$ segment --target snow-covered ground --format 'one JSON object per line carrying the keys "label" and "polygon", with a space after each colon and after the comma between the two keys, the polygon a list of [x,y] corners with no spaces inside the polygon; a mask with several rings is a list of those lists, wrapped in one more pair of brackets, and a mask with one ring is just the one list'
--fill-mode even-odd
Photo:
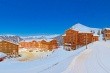
{"label": "snow-covered ground", "polygon": [[110,41],[101,41],[103,40],[92,43],[87,46],[88,48],[87,50],[85,46],[73,51],[67,51],[63,50],[63,47],[62,46],[60,47],[56,50],[52,52],[51,53],[51,54],[45,57],[43,57],[39,59],[35,59],[32,61],[27,61],[23,62],[11,59],[10,60],[6,59],[5,61],[1,62],[0,63],[0,72],[3,73],[110,73],[110,57],[109,59],[110,53]]}
{"label": "snow-covered ground", "polygon": [[109,58],[110,54],[110,41],[105,41],[107,42],[103,41],[100,41],[96,42],[92,44],[89,45],[87,50],[86,50],[77,56],[73,60],[66,70],[63,72],[61,73],[110,73],[110,62],[109,64],[110,60],[110,56]]}
{"label": "snow-covered ground", "polygon": [[0,53],[0,58],[6,57],[7,55],[1,52]]}
{"label": "snow-covered ground", "polygon": [[50,55],[41,59],[35,59],[37,60],[23,62],[15,60],[11,59],[13,60],[6,60],[2,62],[0,62],[0,72],[3,73],[50,73],[48,72],[53,73],[60,73],[66,69],[71,62],[74,57],[79,54],[79,53],[85,49],[85,47],[78,49],[74,51],[67,51],[63,50],[63,49],[62,45],[58,50],[56,50]]}
{"label": "snow-covered ground", "polygon": [[34,50],[20,49],[19,53],[21,57],[17,58],[17,60],[22,61],[26,61],[35,60],[39,59],[44,58],[52,54],[53,51],[42,51]]}

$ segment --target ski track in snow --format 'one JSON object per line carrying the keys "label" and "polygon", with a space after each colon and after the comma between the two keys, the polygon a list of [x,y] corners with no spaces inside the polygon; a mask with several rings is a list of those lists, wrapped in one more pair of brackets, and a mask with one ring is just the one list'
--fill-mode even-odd
{"label": "ski track in snow", "polygon": [[87,47],[89,48],[82,53],[78,55],[80,56],[75,57],[77,58],[75,59],[74,59],[67,69],[62,73],[110,73],[110,67],[108,59],[109,61],[109,57],[105,55],[110,55],[110,46],[109,48],[110,42],[99,41],[97,42],[96,42],[90,45],[90,47]]}

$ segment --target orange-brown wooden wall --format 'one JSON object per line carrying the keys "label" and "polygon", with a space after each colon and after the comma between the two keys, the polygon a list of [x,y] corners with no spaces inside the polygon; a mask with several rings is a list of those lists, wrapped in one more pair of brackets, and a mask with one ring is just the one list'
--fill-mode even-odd
{"label": "orange-brown wooden wall", "polygon": [[18,54],[18,45],[5,41],[1,41],[0,44],[0,52],[2,52],[8,54]]}
{"label": "orange-brown wooden wall", "polygon": [[[64,46],[69,46],[73,49],[76,49],[76,46],[78,43],[77,39],[78,41],[78,32],[71,29],[70,29],[68,30],[67,30],[65,34],[67,35],[65,36],[63,36],[63,42]],[[69,44],[71,45],[68,45]]]}
{"label": "orange-brown wooden wall", "polygon": [[106,40],[110,40],[110,30],[105,29],[103,32],[104,38]]}
{"label": "orange-brown wooden wall", "polygon": [[78,36],[78,45],[83,46],[92,42],[93,34],[91,33],[79,33]]}
{"label": "orange-brown wooden wall", "polygon": [[64,47],[71,47],[71,49],[76,49],[77,46],[83,46],[87,44],[91,43],[95,41],[98,41],[98,36],[93,36],[93,34],[91,33],[85,33],[87,32],[83,33],[77,33],[79,32],[72,29],[70,29],[66,31],[64,36],[63,37],[63,41]]}
{"label": "orange-brown wooden wall", "polygon": [[36,42],[38,41],[25,42],[21,42],[19,43],[19,47],[22,48],[33,49],[38,48],[42,50],[52,50],[58,48],[58,44],[56,40],[52,39],[54,40],[52,40],[48,42],[44,40],[40,41]]}

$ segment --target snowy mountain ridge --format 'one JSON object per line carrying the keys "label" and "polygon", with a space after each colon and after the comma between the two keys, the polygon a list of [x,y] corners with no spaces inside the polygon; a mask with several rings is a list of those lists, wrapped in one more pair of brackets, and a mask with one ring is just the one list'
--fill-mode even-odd
{"label": "snowy mountain ridge", "polygon": [[31,39],[51,39],[56,37],[60,35],[59,34],[55,34],[53,35],[40,35],[32,36],[20,37],[23,38],[24,40]]}
{"label": "snowy mountain ridge", "polygon": [[18,43],[23,40],[21,37],[14,35],[0,35],[0,40],[4,40],[12,42],[17,44]]}

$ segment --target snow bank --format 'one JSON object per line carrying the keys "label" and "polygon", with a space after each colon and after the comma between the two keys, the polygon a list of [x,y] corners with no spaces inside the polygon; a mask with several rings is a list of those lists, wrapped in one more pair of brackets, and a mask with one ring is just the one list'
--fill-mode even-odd
{"label": "snow bank", "polygon": [[0,58],[6,57],[7,55],[1,52],[0,53]]}

